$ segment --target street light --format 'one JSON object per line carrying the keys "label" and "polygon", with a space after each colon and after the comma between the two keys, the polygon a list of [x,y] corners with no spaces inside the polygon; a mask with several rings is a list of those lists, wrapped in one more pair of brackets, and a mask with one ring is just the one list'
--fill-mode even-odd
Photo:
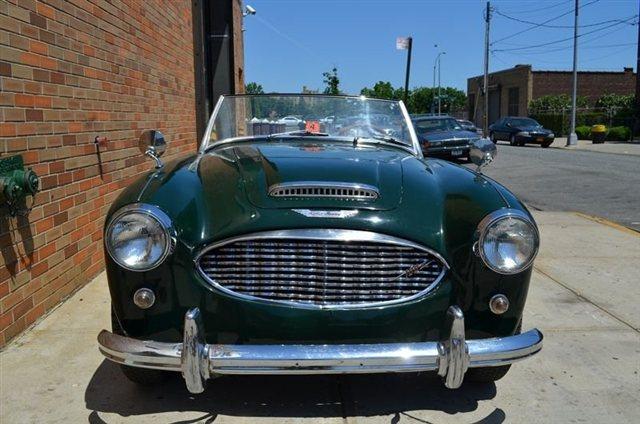
{"label": "street light", "polygon": [[245,10],[243,13],[243,17],[245,17],[249,15],[255,15],[256,13],[256,9],[249,5],[247,5],[245,6]]}
{"label": "street light", "polygon": [[[440,115],[441,111],[441,102],[440,98],[441,90],[441,85],[440,68],[441,56],[446,54],[445,50],[438,53],[434,62],[433,81],[433,87],[435,90],[436,72],[436,68],[437,66],[438,76],[438,115]],[[437,47],[437,45],[434,46]]]}

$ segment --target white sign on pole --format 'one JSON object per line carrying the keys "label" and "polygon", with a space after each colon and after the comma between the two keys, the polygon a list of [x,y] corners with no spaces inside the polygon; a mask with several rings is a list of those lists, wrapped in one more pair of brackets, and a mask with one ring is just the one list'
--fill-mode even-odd
{"label": "white sign on pole", "polygon": [[401,50],[405,50],[409,48],[409,37],[397,37],[396,42],[396,49]]}

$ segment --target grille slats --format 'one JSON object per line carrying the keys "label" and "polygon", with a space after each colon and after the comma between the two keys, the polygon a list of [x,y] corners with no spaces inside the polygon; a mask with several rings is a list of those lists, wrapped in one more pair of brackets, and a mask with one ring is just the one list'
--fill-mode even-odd
{"label": "grille slats", "polygon": [[376,200],[379,196],[378,190],[374,187],[365,185],[335,182],[298,182],[278,184],[274,185],[269,188],[269,196],[279,198],[328,198],[346,200]]}
{"label": "grille slats", "polygon": [[402,301],[428,291],[434,287],[446,270],[446,264],[436,255],[409,242],[405,245],[399,244],[397,238],[390,242],[385,242],[387,236],[375,235],[381,239],[375,241],[323,239],[298,239],[280,236],[232,241],[207,250],[198,260],[198,269],[213,284],[236,295],[316,307],[356,307],[365,305]]}

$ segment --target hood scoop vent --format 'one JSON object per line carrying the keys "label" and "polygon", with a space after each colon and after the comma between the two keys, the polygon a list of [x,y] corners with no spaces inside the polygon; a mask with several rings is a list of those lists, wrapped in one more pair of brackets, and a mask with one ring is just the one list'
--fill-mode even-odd
{"label": "hood scoop vent", "polygon": [[326,198],[350,201],[372,201],[378,199],[379,193],[377,188],[369,185],[352,183],[316,181],[305,181],[303,182],[292,182],[277,184],[270,186],[268,191],[270,197],[291,199],[308,198]]}

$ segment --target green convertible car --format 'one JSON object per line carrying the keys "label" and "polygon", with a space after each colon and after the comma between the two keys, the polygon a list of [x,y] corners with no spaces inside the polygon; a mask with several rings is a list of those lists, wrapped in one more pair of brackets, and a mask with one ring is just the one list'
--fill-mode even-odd
{"label": "green convertible car", "polygon": [[[155,169],[122,191],[107,215],[104,237],[107,273],[112,305],[112,331],[103,330],[97,337],[101,353],[121,365],[125,375],[135,383],[156,384],[170,372],[181,372],[191,393],[203,392],[207,379],[224,374],[307,374],[437,372],[448,388],[459,388],[464,379],[489,382],[504,376],[511,363],[539,352],[543,335],[536,329],[521,333],[522,315],[540,237],[534,220],[523,204],[504,187],[480,173],[480,167],[494,159],[495,144],[481,138],[471,146],[470,156],[478,171],[424,156],[403,103],[355,97],[304,95],[223,96],[216,106],[197,154],[164,164],[160,158],[167,145],[159,131],[145,131],[140,138],[141,151],[155,160]],[[302,127],[289,132],[277,123],[282,116],[301,116]],[[331,122],[311,117],[336,116]]]}

